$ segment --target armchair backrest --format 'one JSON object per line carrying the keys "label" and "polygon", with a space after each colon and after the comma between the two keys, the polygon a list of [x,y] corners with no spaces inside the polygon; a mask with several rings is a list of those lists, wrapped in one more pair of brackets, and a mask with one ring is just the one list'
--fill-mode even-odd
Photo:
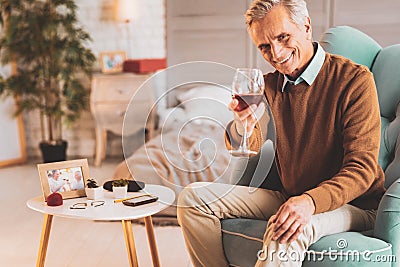
{"label": "armchair backrest", "polygon": [[320,41],[321,44],[327,52],[340,55],[350,59],[359,64],[365,65],[372,71],[377,89],[379,103],[381,116],[381,137],[379,157],[379,163],[385,172],[385,187],[388,188],[396,179],[400,177],[400,107],[399,103],[400,99],[400,44],[382,48],[379,44],[366,34],[358,30],[348,26],[340,26],[329,29],[322,37]]}

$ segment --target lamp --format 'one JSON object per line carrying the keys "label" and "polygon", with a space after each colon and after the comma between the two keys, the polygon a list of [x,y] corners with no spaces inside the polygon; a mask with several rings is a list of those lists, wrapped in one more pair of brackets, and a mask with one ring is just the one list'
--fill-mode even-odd
{"label": "lamp", "polygon": [[140,3],[142,3],[142,6],[144,1],[139,2],[139,0],[118,0],[117,10],[116,15],[116,19],[124,24],[126,32],[127,46],[127,51],[128,59],[124,61],[123,66],[124,72],[143,73],[148,73],[153,72],[159,69],[162,69],[166,67],[166,58],[158,59],[132,59],[131,48],[131,37],[130,39],[131,31],[131,25],[134,19],[137,20],[143,15],[139,13],[140,7]]}
{"label": "lamp", "polygon": [[128,59],[130,55],[131,57],[131,52],[130,54],[131,48],[131,35],[130,37],[131,24],[135,16],[134,13],[136,9],[137,11],[136,5],[136,1],[134,0],[118,0],[117,13],[117,20],[123,22],[125,25],[127,44],[127,49]]}
{"label": "lamp", "polygon": [[133,20],[134,16],[135,7],[136,1],[134,0],[118,0],[118,10],[117,12],[118,20],[128,24]]}

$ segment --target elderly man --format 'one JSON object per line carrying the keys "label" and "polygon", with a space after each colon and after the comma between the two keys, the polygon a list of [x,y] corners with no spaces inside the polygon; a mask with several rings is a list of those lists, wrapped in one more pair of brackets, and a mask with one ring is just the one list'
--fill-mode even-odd
{"label": "elderly man", "polygon": [[67,186],[67,182],[63,179],[60,177],[60,173],[59,170],[53,170],[52,169],[51,174],[48,178],[49,186],[52,193],[57,192],[64,192],[69,190],[66,190]]}
{"label": "elderly man", "polygon": [[76,171],[75,171],[74,175],[74,179],[72,181],[71,186],[71,190],[82,190],[84,189],[84,185],[82,177],[82,174],[80,170]]}
{"label": "elderly man", "polygon": [[[254,43],[265,59],[277,70],[264,76],[266,98],[270,106],[276,127],[276,148],[275,163],[267,178],[278,177],[281,183],[279,190],[260,189],[253,191],[245,187],[219,184],[193,184],[183,190],[178,201],[178,217],[192,261],[195,266],[227,266],[222,246],[220,219],[242,217],[269,220],[263,242],[263,253],[259,254],[256,266],[301,266],[301,261],[295,261],[293,257],[282,257],[282,255],[296,255],[301,258],[309,246],[323,236],[350,230],[361,231],[372,229],[375,219],[377,206],[384,192],[384,174],[377,162],[380,136],[380,120],[376,89],[372,75],[369,70],[342,57],[326,53],[318,43],[312,41],[311,21],[304,0],[255,0],[245,15],[249,33]],[[248,131],[252,133],[248,142],[253,150],[259,150],[264,139],[262,133],[267,128],[254,116],[257,106],[251,106],[245,110],[235,114],[235,120],[227,126],[226,142],[228,149],[240,139],[240,125],[247,121]],[[233,99],[228,107],[233,111],[238,103]]]}

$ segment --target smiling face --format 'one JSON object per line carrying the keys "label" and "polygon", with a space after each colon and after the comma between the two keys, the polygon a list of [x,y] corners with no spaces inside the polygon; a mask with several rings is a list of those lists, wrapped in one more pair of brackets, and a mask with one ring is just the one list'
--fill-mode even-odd
{"label": "smiling face", "polygon": [[264,18],[254,21],[250,27],[249,32],[251,37],[265,59],[277,70],[281,73],[287,75],[293,79],[297,78],[304,70],[312,59],[314,52],[312,41],[312,35],[311,24],[308,16],[305,20],[304,25],[299,26],[290,19],[289,14],[283,6],[276,6],[269,11]]}
{"label": "smiling face", "polygon": [[59,176],[59,172],[58,171],[54,171],[53,174],[53,178],[54,180],[58,180]]}
{"label": "smiling face", "polygon": [[82,178],[80,171],[76,171],[75,174],[75,179],[78,181],[80,181]]}

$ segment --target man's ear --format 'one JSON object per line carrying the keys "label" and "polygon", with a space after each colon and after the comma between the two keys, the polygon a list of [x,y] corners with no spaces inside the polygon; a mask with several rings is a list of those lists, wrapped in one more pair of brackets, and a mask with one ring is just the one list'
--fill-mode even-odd
{"label": "man's ear", "polygon": [[305,20],[304,24],[305,30],[307,37],[308,40],[312,40],[312,30],[311,21],[310,17],[306,17]]}

